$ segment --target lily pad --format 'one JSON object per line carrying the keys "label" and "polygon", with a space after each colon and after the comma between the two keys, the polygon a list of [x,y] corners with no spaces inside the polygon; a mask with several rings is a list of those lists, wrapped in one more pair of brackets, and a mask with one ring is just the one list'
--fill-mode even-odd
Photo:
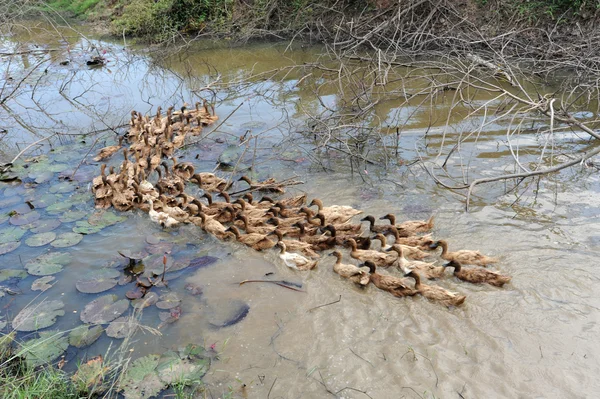
{"label": "lily pad", "polygon": [[0,255],[4,255],[5,254],[13,251],[19,247],[21,243],[22,242],[19,241],[15,242],[11,242],[0,244]]}
{"label": "lily pad", "polygon": [[59,300],[50,300],[28,306],[21,310],[13,320],[12,325],[16,331],[34,331],[48,327],[54,324],[58,316],[63,316],[65,313],[63,309],[64,303]]}
{"label": "lily pad", "polygon": [[25,268],[30,275],[43,276],[55,274],[62,271],[64,265],[68,264],[71,260],[70,254],[57,252],[55,253],[50,253],[42,255],[34,259],[29,261],[25,264]]}
{"label": "lily pad", "polygon": [[20,226],[28,224],[33,222],[39,219],[41,216],[37,211],[33,211],[25,214],[18,214],[10,218],[10,224],[14,225],[15,226]]}
{"label": "lily pad", "polygon": [[118,339],[122,339],[133,334],[137,329],[139,325],[138,321],[133,317],[122,316],[116,319],[110,323],[106,330],[107,336]]}
{"label": "lily pad", "polygon": [[8,280],[15,279],[19,280],[28,277],[27,273],[23,270],[17,269],[3,269],[1,270],[0,271],[0,282],[3,282]]}
{"label": "lily pad", "polygon": [[67,201],[60,201],[62,202],[57,202],[47,207],[46,210],[49,214],[57,214],[62,213],[70,209],[74,204],[73,202]]}
{"label": "lily pad", "polygon": [[152,354],[135,360],[130,366],[125,374],[121,379],[119,385],[119,389],[122,390],[123,394],[126,399],[145,399],[157,396],[162,390],[166,388],[166,384],[160,380],[156,371],[156,367],[160,358],[158,355]]}
{"label": "lily pad", "polygon": [[69,182],[65,181],[64,181],[50,187],[49,192],[57,194],[58,193],[68,193],[74,191],[76,187],[75,185]]}
{"label": "lily pad", "polygon": [[160,301],[156,303],[156,306],[160,309],[171,309],[176,307],[180,305],[181,301],[181,299],[177,294],[173,292],[170,292],[160,296]]}
{"label": "lily pad", "polygon": [[41,172],[37,172],[29,173],[28,177],[35,180],[35,183],[40,184],[41,184],[50,180],[54,177],[54,173],[50,171],[39,171]]}
{"label": "lily pad", "polygon": [[54,230],[62,224],[59,219],[38,219],[38,220],[28,225],[22,226],[25,228],[29,228],[29,232],[36,234],[49,232]]}
{"label": "lily pad", "polygon": [[77,348],[82,348],[90,345],[96,341],[100,337],[104,330],[102,326],[98,325],[93,326],[91,325],[80,325],[71,331],[68,336],[69,344]]}
{"label": "lily pad", "polygon": [[159,298],[157,294],[153,292],[149,292],[142,298],[136,299],[132,301],[131,302],[132,306],[137,309],[142,309],[153,305],[157,303]]}
{"label": "lily pad", "polygon": [[71,378],[75,386],[87,394],[91,397],[99,396],[108,389],[108,381],[103,377],[110,371],[110,367],[106,366],[101,355],[99,355],[84,363],[79,365],[77,370]]}
{"label": "lily pad", "polygon": [[203,288],[200,286],[194,283],[187,283],[184,287],[189,293],[191,295],[195,295],[193,296],[200,295],[203,293]]}
{"label": "lily pad", "polygon": [[153,245],[148,245],[146,248],[150,254],[158,254],[162,255],[165,253],[170,253],[175,245],[171,242],[161,242],[161,243]]}
{"label": "lily pad", "polygon": [[107,227],[127,220],[127,216],[120,216],[110,211],[100,211],[93,214],[87,221],[92,225]]}
{"label": "lily pad", "polygon": [[57,195],[48,193],[35,198],[31,201],[33,205],[37,208],[46,208],[51,205],[55,204],[55,203],[62,197]]}
{"label": "lily pad", "polygon": [[105,227],[101,226],[98,226],[92,225],[87,221],[77,221],[75,225],[72,230],[75,233],[86,235],[94,234],[99,232]]}
{"label": "lily pad", "polygon": [[161,321],[162,322],[158,325],[158,329],[160,329],[166,325],[176,322],[180,318],[182,311],[181,307],[180,306],[176,306],[168,311],[169,312],[159,312],[159,317]]}
{"label": "lily pad", "polygon": [[29,367],[35,367],[49,363],[58,358],[68,347],[68,339],[64,334],[55,330],[39,332],[39,338],[26,341],[22,344],[22,348],[19,353],[20,357],[24,355],[26,362]]}
{"label": "lily pad", "polygon": [[83,239],[83,235],[77,233],[67,232],[68,233],[63,233],[58,236],[51,244],[54,248],[63,248],[73,246],[79,243]]}
{"label": "lily pad", "polygon": [[80,316],[81,320],[85,323],[96,324],[104,324],[108,323],[122,315],[126,311],[129,306],[129,301],[125,299],[119,300],[118,299],[117,295],[112,294],[99,297],[86,305]]}
{"label": "lily pad", "polygon": [[11,216],[16,214],[23,215],[30,213],[34,210],[33,205],[29,206],[31,205],[28,203],[21,203],[11,208]]}
{"label": "lily pad", "polygon": [[159,378],[168,385],[177,382],[190,382],[200,380],[206,373],[210,366],[210,359],[206,358],[189,358],[181,355],[173,351],[167,351],[162,355],[156,368]]}
{"label": "lily pad", "polygon": [[116,286],[118,282],[116,278],[120,276],[120,272],[118,270],[107,268],[103,268],[94,271],[76,282],[76,286],[77,290],[83,293],[98,293],[103,292]]}
{"label": "lily pad", "polygon": [[46,245],[50,243],[55,240],[57,236],[55,232],[48,232],[44,233],[41,233],[33,235],[26,239],[25,243],[31,247],[37,247]]}
{"label": "lily pad", "polygon": [[19,241],[25,233],[27,231],[18,227],[10,226],[12,227],[7,227],[0,230],[0,244],[12,242]]}
{"label": "lily pad", "polygon": [[48,166],[47,170],[53,172],[61,172],[65,170],[69,167],[67,164],[63,164],[57,163],[59,164],[52,164]]}
{"label": "lily pad", "polygon": [[87,216],[89,212],[85,211],[68,211],[61,215],[59,219],[62,223],[68,223],[76,221],[81,219]]}
{"label": "lily pad", "polygon": [[22,197],[21,197],[17,195],[13,195],[2,199],[0,199],[0,208],[3,208],[11,206],[22,202]]}
{"label": "lily pad", "polygon": [[50,283],[54,281],[56,277],[50,276],[44,276],[33,281],[31,288],[34,291],[45,291],[53,286]]}
{"label": "lily pad", "polygon": [[148,235],[145,240],[146,240],[147,243],[153,245],[157,244],[161,241],[160,237],[159,237],[155,235]]}

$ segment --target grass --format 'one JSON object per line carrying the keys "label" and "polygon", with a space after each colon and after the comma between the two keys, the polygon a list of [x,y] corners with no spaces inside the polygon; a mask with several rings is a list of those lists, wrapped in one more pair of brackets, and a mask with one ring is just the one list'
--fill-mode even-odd
{"label": "grass", "polygon": [[84,15],[95,8],[101,0],[57,0],[49,2],[49,6],[59,11],[66,11],[75,15],[76,16],[80,16]]}

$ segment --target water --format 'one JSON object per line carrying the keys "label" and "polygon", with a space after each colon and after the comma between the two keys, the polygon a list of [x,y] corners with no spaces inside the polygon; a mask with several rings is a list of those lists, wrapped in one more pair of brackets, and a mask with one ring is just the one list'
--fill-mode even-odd
{"label": "water", "polygon": [[[275,73],[266,72],[301,62],[314,62],[320,49],[285,50],[283,45],[259,44],[236,49],[208,44],[187,50],[186,56],[155,59],[137,50],[126,52],[117,44],[99,42],[111,61],[107,67],[91,70],[81,64],[92,53],[85,42],[70,39],[71,63],[65,66],[52,65],[36,87],[40,108],[31,101],[32,84],[6,107],[23,120],[22,126],[12,124],[2,143],[6,161],[27,143],[57,130],[72,135],[127,123],[130,108],[153,113],[154,107],[195,101],[194,91],[220,78],[220,83],[240,78],[251,69],[268,79],[226,89],[222,84],[214,84],[219,123],[231,114],[217,132],[179,154],[202,170],[214,170],[216,159],[229,144],[236,144],[247,130],[258,138],[249,140],[243,164],[254,165],[256,178],[296,176],[305,183],[288,189],[290,195],[305,192],[330,204],[352,205],[376,216],[394,211],[400,220],[436,216],[435,237],[448,239],[452,248],[478,249],[501,260],[496,269],[514,277],[504,289],[468,284],[449,276],[437,284],[468,295],[464,307],[450,310],[419,297],[398,299],[371,286],[361,291],[332,273],[332,258],[323,257],[317,269],[309,273],[294,272],[279,261],[276,251],[255,252],[236,243],[220,242],[192,226],[165,233],[139,211],[125,213],[128,220],[84,237],[80,244],[66,249],[75,259],[57,277],[55,286],[40,295],[29,288],[35,276],[28,277],[17,285],[23,294],[0,299],[6,321],[31,301],[62,299],[65,313],[53,327],[65,331],[80,325],[79,315],[85,305],[100,295],[115,293],[121,298],[132,285],[117,286],[101,294],[82,294],[75,289],[76,282],[103,265],[120,268],[125,262],[116,250],[152,250],[149,242],[173,243],[168,258],[182,261],[210,254],[220,259],[210,266],[183,272],[156,293],[175,292],[182,297],[180,320],[161,328],[161,336],[140,330],[132,346],[134,358],[192,342],[213,347],[221,354],[203,380],[213,396],[289,398],[490,397],[592,397],[600,393],[598,357],[598,278],[596,274],[598,213],[595,198],[599,185],[592,168],[576,167],[544,181],[523,182],[519,190],[504,194],[504,183],[477,186],[472,203],[473,213],[464,213],[464,191],[453,192],[436,185],[422,168],[410,162],[420,156],[432,162],[438,154],[452,93],[429,108],[417,108],[417,104],[381,103],[374,113],[382,120],[402,124],[398,161],[375,150],[370,154],[378,164],[349,163],[347,156],[336,149],[314,150],[314,137],[298,132],[305,127],[306,113],[317,113],[321,107],[313,92],[321,77],[300,82],[299,70]],[[88,182],[100,167],[89,158],[81,163],[96,137],[62,136],[30,156],[52,149],[43,168],[16,171],[29,178],[22,184],[4,185],[2,214],[51,190],[62,177],[77,171],[74,191],[59,193],[58,203],[78,196],[69,210],[51,214],[41,207],[42,220],[82,210],[82,221],[94,210]],[[512,155],[505,149],[507,120],[487,125],[477,141],[464,144],[463,158],[451,157],[447,170],[459,177],[461,164],[470,165],[477,176],[504,171]],[[23,242],[19,248],[2,256],[3,267],[18,268],[52,247],[30,247]],[[66,355],[72,368],[80,357],[105,353],[112,340],[104,335],[96,343],[78,352],[71,347]],[[468,132],[482,123],[479,117],[464,120],[455,116],[450,122],[450,135]],[[56,59],[68,58],[63,42],[42,42],[39,35],[12,39],[62,48],[50,54]],[[303,293],[267,283],[238,284],[244,280],[268,278],[301,284]],[[586,143],[578,135],[555,136],[559,149],[581,148]],[[326,84],[318,94],[326,105],[342,101],[338,87]],[[535,157],[544,135],[521,136],[521,150],[528,148]],[[239,323],[221,329],[214,326],[233,317],[244,303],[250,311]],[[155,329],[159,324],[158,309],[151,307],[144,311],[140,322]],[[60,165],[46,183],[30,184],[52,165]],[[115,141],[110,131],[96,143],[94,151]],[[77,221],[64,222],[54,232],[70,232]],[[184,286],[189,283],[202,287],[202,295],[193,295]],[[31,66],[40,56],[29,53],[20,61]],[[122,159],[116,154],[109,164],[118,166]],[[57,89],[72,76],[62,95]],[[5,110],[2,121],[6,125],[12,116]],[[388,146],[394,134],[383,137]],[[5,219],[0,228],[10,227]]]}

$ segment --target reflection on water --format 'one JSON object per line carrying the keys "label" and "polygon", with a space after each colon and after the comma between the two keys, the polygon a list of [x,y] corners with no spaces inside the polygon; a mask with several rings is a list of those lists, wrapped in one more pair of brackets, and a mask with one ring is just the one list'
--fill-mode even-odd
{"label": "reflection on water", "polygon": [[[7,320],[32,300],[61,299],[65,302],[65,314],[54,327],[65,331],[80,325],[79,312],[98,295],[78,293],[74,284],[100,266],[125,264],[116,250],[147,251],[156,238],[171,245],[171,260],[188,260],[208,255],[219,258],[213,265],[171,273],[168,287],[157,292],[175,291],[182,297],[180,320],[161,328],[160,337],[141,330],[135,335],[134,355],[154,353],[191,342],[214,346],[222,354],[204,379],[214,397],[243,396],[242,383],[249,397],[294,398],[342,397],[346,398],[435,397],[589,397],[600,391],[598,357],[598,278],[595,273],[598,215],[594,194],[599,189],[597,176],[570,170],[556,179],[529,183],[521,191],[506,194],[491,206],[503,187],[477,188],[476,212],[465,214],[460,196],[436,186],[423,170],[393,162],[387,169],[368,164],[354,173],[330,171],[329,166],[347,165],[346,156],[334,151],[316,154],[309,137],[294,133],[303,122],[304,110],[321,107],[314,97],[312,83],[298,86],[296,71],[280,83],[270,80],[238,88],[237,93],[217,90],[217,111],[222,120],[244,102],[212,136],[180,154],[202,170],[212,170],[220,153],[248,130],[260,138],[249,142],[244,163],[253,164],[258,177],[285,178],[297,174],[306,184],[289,189],[290,193],[305,192],[328,203],[351,205],[377,216],[393,211],[402,219],[436,216],[435,237],[447,238],[453,248],[477,249],[501,259],[498,269],[514,278],[504,289],[466,284],[449,276],[438,284],[468,295],[464,307],[449,310],[421,298],[397,299],[373,287],[361,291],[332,273],[332,259],[325,256],[313,273],[298,273],[282,265],[274,250],[260,254],[235,243],[218,241],[190,226],[164,233],[139,212],[129,212],[127,220],[85,236],[80,244],[66,249],[75,258],[57,277],[55,286],[40,295],[30,290],[34,275],[17,284],[23,294],[0,298]],[[177,104],[197,98],[192,91],[218,76],[205,67],[207,62],[216,67],[223,80],[232,80],[253,68],[255,73],[315,59],[317,49],[284,53],[285,46],[272,45],[192,50],[186,58],[163,61],[164,70],[143,55],[129,55],[116,45],[102,44],[109,51],[109,67],[90,70],[80,65],[90,53],[84,42],[69,42],[72,53],[50,51],[51,57],[70,57],[72,62],[36,76],[39,108],[31,100],[32,85],[15,101],[9,103],[3,121],[17,114],[24,125],[40,127],[39,131],[12,126],[4,138],[5,151],[15,153],[12,146],[59,128],[65,133],[99,130],[126,122],[131,108],[146,112],[158,105]],[[77,147],[54,147],[45,164],[15,170],[26,179],[23,185],[5,185],[1,200],[2,215],[53,190],[54,202],[68,207],[37,207],[45,220],[81,211],[93,212],[88,180],[99,170],[89,159],[80,165],[94,139],[84,142],[68,141]],[[382,103],[377,110],[379,118],[404,121],[399,154],[404,161],[412,160],[433,115],[446,113],[443,101],[430,111]],[[499,167],[498,159],[512,156],[495,150],[505,137],[505,125],[488,125],[476,145],[468,149],[476,154],[478,175]],[[3,268],[17,268],[52,248],[48,245],[34,248],[22,243],[19,249],[1,256]],[[67,352],[71,366],[82,356],[104,353],[112,341],[105,336],[81,352]],[[443,121],[430,128],[423,157],[435,157],[442,133]],[[266,278],[301,283],[303,293],[272,284],[239,282]],[[160,322],[156,307],[150,307],[143,312],[142,323],[155,328]],[[454,123],[455,132],[466,131],[482,122],[476,118]],[[320,95],[328,101],[341,101],[336,87],[323,87]],[[66,233],[90,215],[85,214],[78,220],[66,221],[52,231]],[[237,324],[218,328],[239,314],[246,304],[249,311]],[[23,67],[39,62],[41,55],[28,54],[22,58]],[[123,297],[129,286],[118,285],[106,292]],[[60,177],[74,176],[73,187],[58,186]],[[580,145],[576,136],[564,135],[565,145]],[[537,147],[535,136],[526,136],[521,145]],[[201,294],[185,288],[190,284],[201,288]],[[1,229],[9,227],[8,218],[1,218]],[[110,165],[120,165],[121,159],[116,155]],[[449,168],[460,169],[460,164],[448,163]],[[114,142],[110,132],[105,143]],[[66,43],[45,43],[50,47]]]}

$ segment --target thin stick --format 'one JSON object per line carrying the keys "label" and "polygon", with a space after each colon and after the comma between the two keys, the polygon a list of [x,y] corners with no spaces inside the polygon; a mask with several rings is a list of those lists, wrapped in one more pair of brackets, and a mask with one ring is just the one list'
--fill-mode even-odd
{"label": "thin stick", "polygon": [[273,383],[270,388],[269,392],[268,393],[267,399],[271,398],[270,397],[270,394],[277,380],[277,377],[276,377]]}
{"label": "thin stick", "polygon": [[97,137],[97,138],[92,145],[88,151],[84,156],[78,165],[75,169],[71,176],[71,178],[72,180],[74,176],[82,164],[93,149],[97,143],[99,141],[100,137]]}
{"label": "thin stick", "polygon": [[335,301],[321,305],[314,307],[308,310],[307,312],[311,312],[313,310],[324,307],[337,303],[339,303],[341,301],[342,295],[339,295],[339,298]]}
{"label": "thin stick", "polygon": [[0,172],[4,173],[5,172],[10,169],[10,168],[27,150],[43,141],[47,140],[55,136],[57,134],[56,133],[49,136],[45,137],[30,144],[17,154],[14,159],[10,162],[6,164],[2,165],[2,167],[0,167]]}
{"label": "thin stick", "polygon": [[364,361],[368,363],[373,367],[375,367],[371,362],[364,358],[359,355],[350,348],[348,349],[356,356]]}
{"label": "thin stick", "polygon": [[202,137],[198,140],[187,144],[181,147],[181,149],[184,149],[191,145],[196,144],[200,142],[206,138],[212,133],[216,131],[245,103],[243,101],[224,119],[223,119],[221,123],[211,131],[204,136]]}
{"label": "thin stick", "polygon": [[299,292],[305,292],[305,291],[298,289],[292,287],[286,284],[285,284],[283,280],[276,281],[272,280],[245,280],[239,283],[240,286],[246,283],[270,283],[275,284],[288,289]]}

